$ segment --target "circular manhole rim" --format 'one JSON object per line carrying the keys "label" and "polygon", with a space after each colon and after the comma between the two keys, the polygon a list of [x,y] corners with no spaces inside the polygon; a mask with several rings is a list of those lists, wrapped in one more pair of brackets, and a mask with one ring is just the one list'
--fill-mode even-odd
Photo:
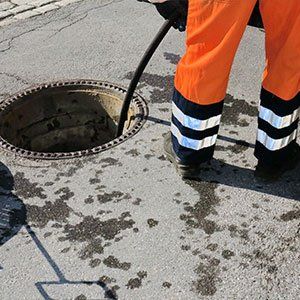
{"label": "circular manhole rim", "polygon": [[[135,92],[131,104],[134,110],[135,119],[131,128],[119,137],[112,140],[102,145],[84,150],[71,152],[40,152],[28,150],[15,146],[10,143],[0,135],[0,148],[25,158],[31,159],[50,160],[71,159],[100,153],[117,146],[121,144],[138,133],[146,122],[149,112],[147,103],[141,95]],[[105,81],[85,79],[77,79],[75,80],[63,80],[40,84],[31,87],[15,94],[5,99],[0,105],[0,112],[2,112],[16,101],[18,101],[24,97],[44,89],[59,87],[76,85],[89,86],[95,86],[104,88],[124,94],[124,99],[127,92],[127,88],[121,85]]]}

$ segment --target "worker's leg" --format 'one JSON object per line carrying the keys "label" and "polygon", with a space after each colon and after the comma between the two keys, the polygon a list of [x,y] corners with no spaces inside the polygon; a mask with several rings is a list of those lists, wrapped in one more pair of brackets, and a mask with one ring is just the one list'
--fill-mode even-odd
{"label": "worker's leg", "polygon": [[300,93],[300,0],[290,0],[286,1],[278,0],[262,0],[260,6],[266,33],[266,48],[267,64],[264,74],[263,87],[261,95],[261,104],[258,125],[258,135],[255,155],[259,160],[269,164],[284,163],[285,159],[289,159],[293,152],[296,142],[299,116]]}
{"label": "worker's leg", "polygon": [[219,126],[229,75],[234,57],[240,41],[255,4],[256,0],[241,1],[237,0],[189,0],[189,7],[187,33],[187,52],[178,65],[175,82],[175,88],[173,104],[172,129],[171,127],[173,147],[176,154],[185,164],[199,163],[210,160],[213,154]]}

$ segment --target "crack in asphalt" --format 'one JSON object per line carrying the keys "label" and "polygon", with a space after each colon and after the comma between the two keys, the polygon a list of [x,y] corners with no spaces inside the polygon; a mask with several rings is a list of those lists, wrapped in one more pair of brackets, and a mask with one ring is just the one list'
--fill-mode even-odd
{"label": "crack in asphalt", "polygon": [[28,81],[15,74],[13,74],[5,72],[0,72],[0,75],[4,75],[10,78],[12,78],[25,84],[31,84]]}
{"label": "crack in asphalt", "polygon": [[[15,40],[29,33],[33,32],[42,28],[52,23],[65,20],[72,16],[76,11],[77,10],[82,6],[83,2],[82,3],[78,3],[72,10],[72,11],[65,16],[64,16],[60,18],[48,21],[40,25],[25,31],[15,36],[0,41],[0,45],[1,45],[6,42],[8,42],[8,46],[0,51],[0,53],[4,53],[12,49],[12,45]],[[123,0],[115,1],[117,0],[112,0],[108,3],[106,3],[92,8],[80,13],[80,15],[84,14],[85,15],[67,25],[65,25],[57,30],[56,30],[54,34],[49,37],[51,38],[61,32],[65,29],[72,26],[81,21],[85,19],[91,11],[95,11],[99,9],[101,9],[110,5],[117,2],[121,2],[125,0]],[[56,11],[51,13],[55,14],[54,15],[59,13]],[[36,18],[40,17],[41,16],[37,16]]]}

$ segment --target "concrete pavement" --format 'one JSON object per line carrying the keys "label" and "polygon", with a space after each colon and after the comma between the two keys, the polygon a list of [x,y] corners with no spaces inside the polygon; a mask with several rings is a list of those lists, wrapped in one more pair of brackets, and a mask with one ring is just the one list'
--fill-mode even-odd
{"label": "concrete pavement", "polygon": [[[138,90],[149,103],[150,115],[141,132],[120,146],[97,155],[65,161],[39,161],[20,158],[9,152],[0,150],[0,174],[3,186],[0,190],[1,205],[11,214],[19,216],[10,222],[11,232],[0,249],[1,299],[212,299],[297,299],[300,292],[299,274],[300,226],[300,175],[299,168],[285,176],[276,184],[266,184],[255,179],[253,173],[256,162],[253,153],[256,131],[256,118],[264,52],[264,33],[257,29],[247,28],[234,64],[215,159],[210,167],[199,174],[199,181],[182,181],[162,155],[162,138],[169,128],[173,74],[178,60],[184,51],[184,35],[174,31],[170,32],[147,69]],[[143,53],[162,22],[151,6],[130,0],[91,0],[72,4],[59,10],[4,26],[0,30],[0,100],[31,85],[60,79],[85,78],[104,80],[127,85]]]}

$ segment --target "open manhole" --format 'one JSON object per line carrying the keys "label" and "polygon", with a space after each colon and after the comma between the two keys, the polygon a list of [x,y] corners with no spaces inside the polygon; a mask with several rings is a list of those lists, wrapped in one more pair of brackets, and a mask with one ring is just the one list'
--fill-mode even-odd
{"label": "open manhole", "polygon": [[128,120],[125,126],[123,135],[116,139],[114,138],[122,105],[126,92],[124,88],[110,83],[97,81],[79,80],[80,81],[58,82],[43,85],[27,90],[4,101],[0,107],[0,145],[4,148],[26,157],[46,159],[56,159],[76,157],[101,152],[121,143],[139,131],[143,124],[148,112],[146,103],[139,95],[135,94],[128,113]]}

